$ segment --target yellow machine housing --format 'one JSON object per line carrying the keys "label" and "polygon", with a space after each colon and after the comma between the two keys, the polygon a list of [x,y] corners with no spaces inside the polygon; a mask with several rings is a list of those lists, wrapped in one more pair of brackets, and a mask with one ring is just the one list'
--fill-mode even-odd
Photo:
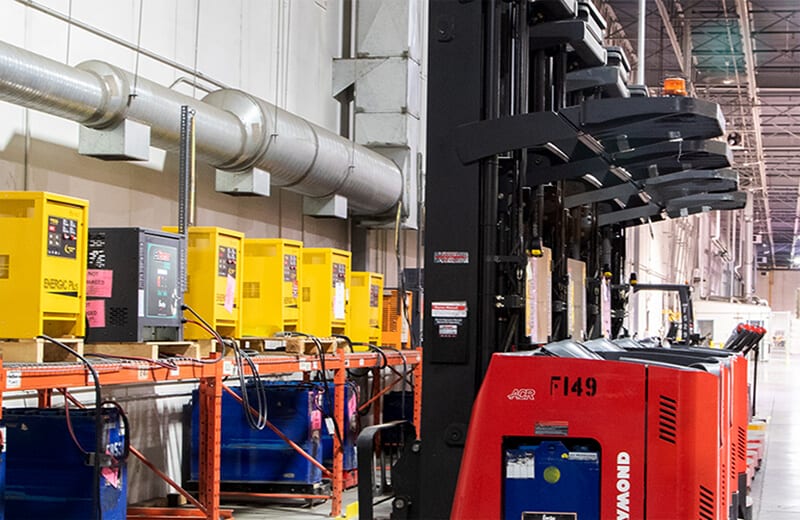
{"label": "yellow machine housing", "polygon": [[[349,336],[353,342],[365,343],[379,346],[382,338],[383,312],[383,275],[371,272],[351,272],[351,299]],[[366,346],[356,346],[354,350],[361,351],[370,350]]]}
{"label": "yellow machine housing", "polygon": [[300,285],[302,277],[302,242],[288,239],[253,239],[249,238],[244,241],[243,289],[242,298],[242,335],[268,337],[280,331],[301,331],[301,310]]}
{"label": "yellow machine housing", "polygon": [[0,192],[0,293],[0,338],[30,338],[44,333],[55,337],[84,336],[85,329],[88,201],[44,192]]}
{"label": "yellow machine housing", "polygon": [[349,334],[349,296],[351,272],[351,252],[329,248],[304,248],[302,256],[303,260],[302,297],[302,318],[303,332],[320,337],[327,337],[333,334]]}
{"label": "yellow machine housing", "polygon": [[[220,335],[230,337],[239,337],[242,318],[242,254],[244,234],[239,232],[218,227],[192,227],[188,229],[187,252],[187,289],[184,295],[184,303],[192,308],[210,324]],[[184,339],[209,339],[209,334],[198,326],[188,323],[184,328]],[[177,233],[177,227],[163,227],[164,231]],[[185,311],[184,316],[188,319],[195,319]]]}
{"label": "yellow machine housing", "polygon": [[[414,347],[411,342],[410,325],[411,322],[412,294],[409,290],[405,292],[405,304],[399,297],[400,291],[397,289],[387,289],[383,291],[383,307],[382,334],[381,345],[392,347],[398,349],[409,349]],[[405,316],[402,314],[405,309]]]}

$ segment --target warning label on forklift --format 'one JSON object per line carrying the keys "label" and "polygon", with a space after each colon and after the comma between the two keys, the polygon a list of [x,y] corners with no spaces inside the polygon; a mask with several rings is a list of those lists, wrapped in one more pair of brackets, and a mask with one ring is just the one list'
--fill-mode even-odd
{"label": "warning label on forklift", "polygon": [[537,422],[535,425],[535,435],[540,436],[567,436],[569,433],[569,427],[567,422],[559,421],[553,421],[549,422]]}
{"label": "warning label on forklift", "polygon": [[434,251],[434,263],[441,264],[469,264],[469,253],[460,251]]}
{"label": "warning label on forklift", "polygon": [[463,325],[464,320],[461,318],[434,318],[434,322],[440,338],[456,338],[459,332],[459,328]]}
{"label": "warning label on forklift", "polygon": [[523,512],[522,515],[521,520],[577,520],[577,513],[563,513],[541,512]]}
{"label": "warning label on forklift", "polygon": [[467,317],[467,301],[451,301],[449,302],[432,302],[431,307],[431,316],[435,318],[463,318]]}
{"label": "warning label on forklift", "polygon": [[438,328],[439,336],[442,337],[456,337],[458,334],[458,325],[454,324],[439,324]]}

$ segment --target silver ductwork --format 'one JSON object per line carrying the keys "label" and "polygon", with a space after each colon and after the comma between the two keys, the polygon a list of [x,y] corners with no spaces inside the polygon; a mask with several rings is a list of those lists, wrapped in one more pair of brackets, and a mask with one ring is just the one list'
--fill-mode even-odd
{"label": "silver ductwork", "polygon": [[200,101],[140,77],[135,80],[131,73],[100,61],[83,62],[75,68],[0,41],[0,100],[69,119],[94,129],[111,128],[128,119],[150,126],[152,146],[176,152],[179,142],[180,106],[188,105],[195,109],[195,133],[198,158],[219,169],[238,172],[256,168],[270,172],[272,185],[311,197],[344,196],[354,214],[375,215],[390,212],[401,199],[403,188],[402,174],[397,165],[386,157],[242,91],[227,89],[213,92]]}

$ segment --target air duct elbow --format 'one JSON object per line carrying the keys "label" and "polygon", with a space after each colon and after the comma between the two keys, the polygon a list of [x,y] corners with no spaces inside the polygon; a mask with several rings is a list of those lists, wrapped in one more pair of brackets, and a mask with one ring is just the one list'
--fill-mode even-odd
{"label": "air duct elbow", "polygon": [[101,61],[88,61],[72,67],[0,41],[0,100],[65,118],[97,130],[114,128],[127,118],[150,127],[150,144],[168,151],[177,151],[180,140],[180,112],[183,105],[191,106],[195,112],[195,138],[198,159],[222,170],[241,172],[254,167],[270,172],[272,185],[310,197],[342,196],[347,198],[350,211],[358,215],[380,215],[390,213],[401,199],[404,186],[400,168],[388,158],[240,90],[226,89],[211,93],[202,102]]}
{"label": "air duct elbow", "polygon": [[237,116],[245,130],[245,146],[237,160],[216,167],[236,171],[256,167],[270,172],[272,185],[311,197],[327,197],[338,194],[348,199],[348,206],[353,213],[374,215],[390,212],[402,198],[403,184],[400,168],[390,159],[260,99],[238,90],[225,89],[210,93],[203,101]]}

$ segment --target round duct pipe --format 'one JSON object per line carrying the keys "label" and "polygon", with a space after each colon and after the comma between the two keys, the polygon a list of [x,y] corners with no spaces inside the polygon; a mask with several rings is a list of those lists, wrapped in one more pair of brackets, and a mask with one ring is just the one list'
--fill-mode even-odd
{"label": "round duct pipe", "polygon": [[134,75],[105,62],[91,61],[72,67],[0,41],[0,100],[65,118],[93,128],[110,128],[127,118],[148,125],[151,129],[151,145],[174,152],[179,144],[180,106],[188,105],[195,109],[195,132],[198,158],[221,170],[242,171],[254,167],[269,171],[272,185],[311,197],[322,197],[337,194],[347,198],[349,207],[354,214],[371,215],[387,213],[400,201],[403,189],[402,174],[397,165],[383,156],[258,98],[241,91],[229,89],[213,92],[200,101],[145,79],[137,78],[134,92]]}

